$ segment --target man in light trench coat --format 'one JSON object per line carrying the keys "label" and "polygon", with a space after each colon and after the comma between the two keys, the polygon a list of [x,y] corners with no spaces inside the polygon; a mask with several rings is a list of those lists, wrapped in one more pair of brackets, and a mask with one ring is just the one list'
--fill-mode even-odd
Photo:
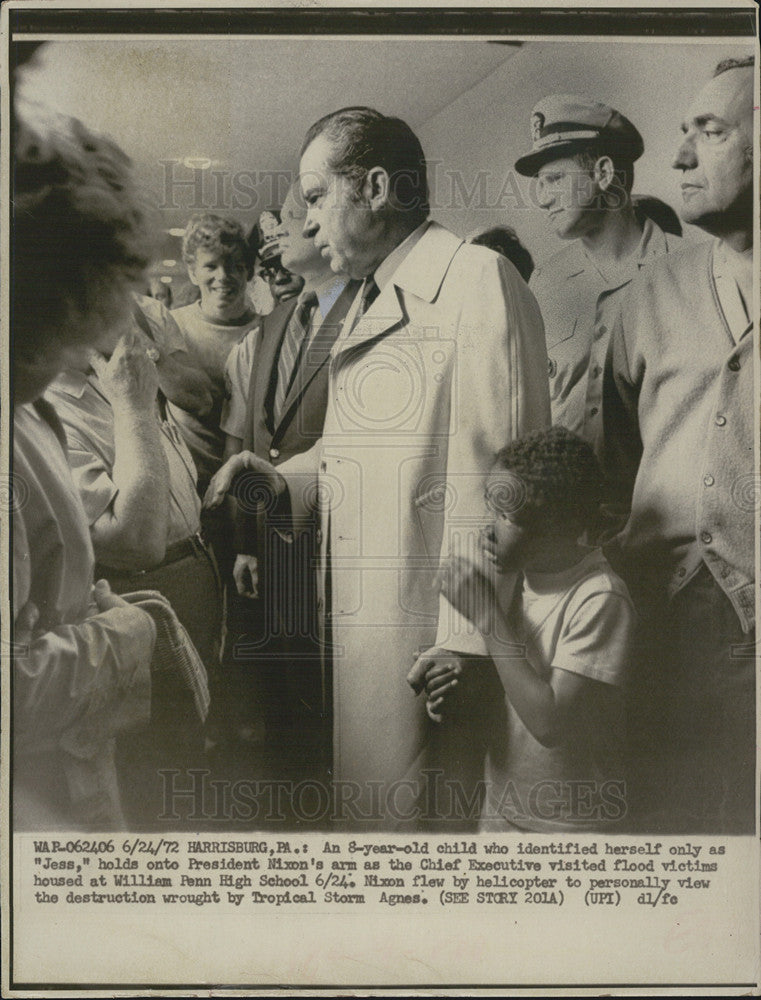
{"label": "man in light trench coat", "polygon": [[[329,397],[323,436],[313,449],[274,468],[250,455],[247,467],[267,476],[275,491],[287,490],[293,515],[318,501],[322,520],[319,567],[333,668],[335,819],[362,830],[402,828],[420,818],[432,724],[405,678],[419,656],[432,662],[486,654],[480,635],[440,595],[435,581],[439,564],[451,548],[477,544],[477,530],[485,523],[484,480],[498,450],[511,440],[549,425],[547,361],[541,315],[532,295],[511,264],[488,249],[469,245],[430,219],[425,159],[418,139],[405,123],[367,108],[347,108],[326,116],[311,127],[303,143],[300,170],[302,192],[308,208],[304,229],[336,270],[364,280],[332,351]],[[245,454],[224,469],[209,493],[217,500],[246,462]]]}

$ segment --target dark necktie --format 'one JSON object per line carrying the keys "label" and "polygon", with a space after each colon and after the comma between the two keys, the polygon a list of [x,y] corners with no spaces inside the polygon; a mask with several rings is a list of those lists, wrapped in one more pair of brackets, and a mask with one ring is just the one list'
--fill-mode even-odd
{"label": "dark necktie", "polygon": [[313,311],[317,303],[317,295],[313,292],[307,292],[301,296],[287,327],[283,340],[279,356],[277,382],[273,410],[275,424],[279,421],[282,414],[283,405],[295,375],[311,322]]}
{"label": "dark necktie", "polygon": [[364,315],[371,306],[380,293],[380,289],[375,280],[373,274],[369,274],[365,279],[361,295],[360,304],[351,328],[353,329],[358,325]]}

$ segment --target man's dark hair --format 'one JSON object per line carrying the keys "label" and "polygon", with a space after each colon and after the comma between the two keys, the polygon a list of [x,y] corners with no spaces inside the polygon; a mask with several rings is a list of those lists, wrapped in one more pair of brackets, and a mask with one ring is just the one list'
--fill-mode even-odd
{"label": "man's dark hair", "polygon": [[386,116],[368,107],[359,106],[344,108],[325,116],[313,124],[307,132],[301,151],[302,155],[315,139],[323,134],[333,147],[328,163],[329,170],[351,179],[357,193],[369,169],[380,166],[387,171],[391,181],[390,201],[395,211],[412,213],[422,222],[430,213],[426,160],[419,139],[405,122],[398,118]]}
{"label": "man's dark hair", "polygon": [[504,482],[493,482],[486,498],[493,510],[514,514],[529,526],[536,524],[562,526],[567,525],[571,531],[594,524],[604,495],[604,481],[598,461],[589,443],[565,428],[559,426],[518,439],[499,451],[491,473],[507,473]]}
{"label": "man's dark hair", "polygon": [[714,78],[732,69],[743,68],[752,68],[755,62],[754,57],[750,55],[742,58],[728,58],[719,62],[716,67],[713,74]]}
{"label": "man's dark hair", "polygon": [[523,245],[512,227],[501,225],[490,228],[470,239],[470,244],[488,247],[511,261],[522,278],[528,283],[534,269],[534,263],[531,255],[527,248]]}

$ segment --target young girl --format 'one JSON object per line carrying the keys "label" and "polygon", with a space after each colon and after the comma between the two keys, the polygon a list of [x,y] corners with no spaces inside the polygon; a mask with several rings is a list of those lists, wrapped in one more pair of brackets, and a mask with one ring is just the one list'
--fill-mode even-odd
{"label": "young girl", "polygon": [[[503,703],[484,707],[487,728],[486,791],[480,826],[482,830],[591,831],[621,826],[627,812],[622,763],[624,728],[622,692],[635,617],[630,595],[599,549],[585,546],[579,540],[596,515],[602,491],[602,476],[590,446],[568,430],[558,427],[519,440],[501,451],[487,481],[487,499],[496,517],[484,536],[483,551],[478,562],[453,556],[441,573],[443,594],[481,631],[504,690]],[[441,721],[470,682],[462,667],[432,666],[426,675],[427,710],[433,720]]]}

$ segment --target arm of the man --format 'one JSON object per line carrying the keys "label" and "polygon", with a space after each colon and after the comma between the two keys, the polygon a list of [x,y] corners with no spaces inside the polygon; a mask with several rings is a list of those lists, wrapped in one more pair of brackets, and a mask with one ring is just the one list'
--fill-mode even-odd
{"label": "arm of the man", "polygon": [[226,433],[223,451],[223,463],[241,452],[243,441],[242,437],[237,437]]}
{"label": "arm of the man", "polygon": [[[472,260],[459,273],[463,298],[457,331],[457,348],[450,413],[447,479],[453,501],[445,513],[440,557],[443,562],[451,552],[464,555],[479,548],[478,531],[489,517],[484,498],[485,479],[499,450],[513,440],[549,426],[550,418],[547,360],[542,319],[535,299],[510,262],[475,247],[468,247]],[[473,655],[485,655],[487,651],[479,632],[441,596],[436,646]]]}
{"label": "arm of the man", "polygon": [[[277,512],[279,520],[294,530],[309,522],[314,512],[317,492],[316,487],[321,449],[321,441],[308,451],[297,455],[276,467],[247,450],[230,457],[212,478],[204,498],[204,508],[215,509],[230,495],[247,516],[242,523],[255,526],[257,512],[262,504]],[[238,554],[256,555],[256,530],[240,531],[236,522],[235,549]]]}
{"label": "arm of the man", "polygon": [[246,428],[247,408],[253,369],[261,335],[261,326],[256,326],[245,335],[231,350],[225,365],[224,379],[226,391],[226,399],[222,408],[220,427],[227,437],[241,442],[235,450],[225,450],[225,459],[241,450]]}
{"label": "arm of the man", "polygon": [[[262,329],[257,325],[230,352],[225,367],[225,382],[227,397],[222,410],[220,428],[225,434],[223,458],[224,462],[241,452],[246,431],[246,421],[252,419],[249,410],[249,394],[251,390],[253,368]],[[231,493],[225,500],[233,530],[233,544],[235,552],[248,558],[247,566],[253,580],[254,575],[258,533],[257,518]],[[247,588],[241,589],[242,576],[234,573],[239,592],[249,594],[254,593]]]}
{"label": "arm of the man", "polygon": [[[165,555],[169,509],[169,468],[161,440],[161,431],[155,409],[157,378],[156,370],[137,340],[123,338],[108,362],[101,358],[93,358],[93,366],[99,378],[100,387],[111,403],[114,422],[114,462],[112,470],[106,469],[94,449],[89,451],[86,441],[69,440],[70,461],[91,521],[91,534],[96,557],[102,563],[116,569],[131,570],[147,569],[161,562]],[[86,487],[93,482],[100,483],[97,492]]]}

